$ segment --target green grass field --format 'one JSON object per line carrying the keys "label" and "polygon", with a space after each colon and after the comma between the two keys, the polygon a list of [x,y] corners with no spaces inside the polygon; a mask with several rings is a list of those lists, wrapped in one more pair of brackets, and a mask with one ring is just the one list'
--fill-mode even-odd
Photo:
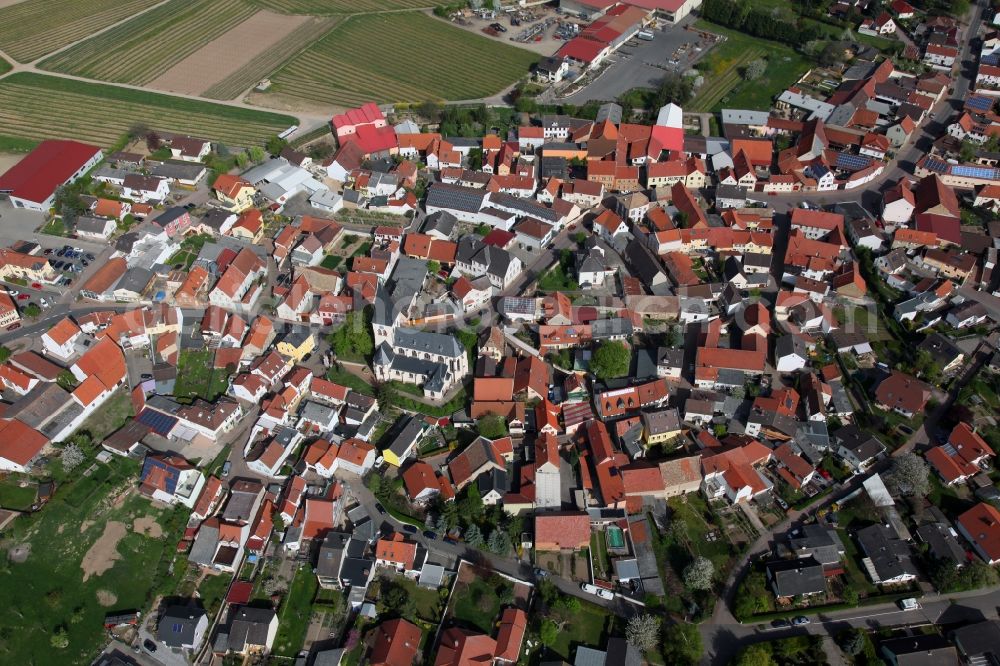
{"label": "green grass field", "polygon": [[214,353],[210,350],[182,350],[179,355],[178,362],[178,371],[174,389],[174,396],[183,399],[193,399],[199,397],[212,402],[220,395],[224,393],[228,386],[228,376],[224,369],[213,370],[213,359]]}
{"label": "green grass field", "polygon": [[70,138],[110,147],[135,124],[143,123],[162,132],[184,133],[234,145],[254,145],[298,122],[291,116],[227,106],[102,84],[80,82],[32,73],[15,73],[0,81],[0,145],[4,145],[3,137],[13,139],[11,147],[16,147],[18,142],[37,141],[49,138]]}
{"label": "green grass field", "polygon": [[242,67],[204,91],[203,96],[213,99],[227,100],[233,99],[268,76],[315,41],[319,39],[334,27],[339,20],[334,17],[324,17],[310,20],[290,33],[278,43],[245,63]]}
{"label": "green grass field", "polygon": [[19,483],[23,477],[15,474],[0,482],[0,508],[23,511],[29,509],[33,504],[37,496],[37,485],[32,479],[26,479],[29,481],[26,486],[20,487]]}
{"label": "green grass field", "polygon": [[122,427],[134,413],[129,392],[124,388],[118,390],[102,405],[81,424],[79,430],[90,432],[93,443],[100,443],[108,436]]}
{"label": "green grass field", "polygon": [[342,106],[354,106],[368,101],[385,102],[419,102],[431,99],[462,100],[489,96],[499,92],[527,73],[538,56],[532,52],[493,41],[421,13],[406,13],[360,15],[346,20],[270,77],[274,85],[270,92],[311,101]]}
{"label": "green grass field", "polygon": [[[175,557],[174,546],[183,528],[186,512],[158,509],[129,489],[119,502],[113,499],[135,484],[139,464],[117,457],[108,465],[98,464],[88,477],[80,473],[92,464],[89,460],[62,481],[53,499],[40,512],[17,520],[5,533],[5,554],[0,570],[0,589],[4,589],[4,602],[0,608],[0,661],[10,664],[33,663],[89,664],[107,639],[102,624],[107,611],[146,608],[156,594],[173,591],[184,567],[168,576],[168,568]],[[81,564],[91,547],[100,539],[109,520],[125,523],[127,532],[117,545],[118,558],[104,574],[90,576],[84,583]],[[152,515],[164,530],[159,539],[133,531],[134,519]],[[30,553],[23,563],[8,562],[6,548],[24,544],[30,545]],[[53,647],[49,641],[56,627],[65,627],[70,644],[61,650]],[[102,605],[98,599],[99,591],[109,591],[117,598]]]}
{"label": "green grass field", "polygon": [[11,63],[4,58],[0,57],[0,75],[4,74],[12,69]]}
{"label": "green grass field", "polygon": [[254,4],[273,11],[290,14],[309,14],[313,15],[336,14],[358,14],[372,12],[422,8],[433,7],[435,3],[424,0],[249,0]]}
{"label": "green grass field", "polygon": [[242,0],[171,0],[165,4],[55,55],[39,64],[41,68],[105,81],[138,85],[147,84],[189,55],[254,14],[257,9]]}
{"label": "green grass field", "polygon": [[309,625],[313,601],[318,588],[317,578],[310,567],[300,567],[297,571],[278,611],[279,625],[272,652],[278,657],[294,657],[302,647]]}
{"label": "green grass field", "polygon": [[[700,20],[695,25],[700,29],[727,36],[726,40],[708,53],[705,59],[707,69],[703,70],[706,80],[689,105],[693,111],[718,111],[722,108],[749,109],[765,110],[770,108],[773,98],[798,80],[809,68],[809,64],[791,48],[774,42],[763,40]],[[742,68],[753,59],[762,57],[767,58],[767,67],[763,76],[753,82],[742,79]]]}
{"label": "green grass field", "polygon": [[0,9],[0,49],[19,62],[29,62],[50,53],[156,4],[160,0],[25,0]]}
{"label": "green grass field", "polygon": [[609,615],[601,606],[587,602],[580,602],[580,612],[573,615],[572,619],[565,625],[559,633],[556,643],[551,646],[550,650],[566,660],[572,657],[576,647],[580,645],[598,647],[606,644],[607,636],[607,627]]}

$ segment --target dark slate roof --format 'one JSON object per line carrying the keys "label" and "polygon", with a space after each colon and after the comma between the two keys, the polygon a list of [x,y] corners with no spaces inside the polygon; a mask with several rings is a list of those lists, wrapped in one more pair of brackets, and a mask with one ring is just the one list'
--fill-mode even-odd
{"label": "dark slate roof", "polygon": [[235,612],[228,628],[228,648],[234,651],[241,652],[248,646],[262,646],[266,644],[269,623],[275,616],[274,610],[270,609],[242,606]]}
{"label": "dark slate roof", "polygon": [[158,624],[157,631],[157,639],[170,647],[179,647],[193,644],[198,623],[205,614],[205,610],[195,607],[172,605],[166,609]]}
{"label": "dark slate roof", "polygon": [[911,558],[909,545],[901,539],[892,527],[882,524],[875,524],[857,531],[857,538],[863,551],[872,564],[875,572],[880,580],[890,580],[905,574],[917,575],[918,572]]}
{"label": "dark slate roof", "polygon": [[478,212],[483,206],[487,198],[488,192],[483,189],[465,187],[441,183],[433,183],[427,192],[426,206],[447,209],[459,210],[471,213]]}
{"label": "dark slate roof", "polygon": [[394,334],[394,347],[408,349],[420,352],[427,352],[453,358],[458,357],[465,353],[465,349],[453,335],[422,331],[417,329],[398,327]]}
{"label": "dark slate roof", "polygon": [[773,582],[773,586],[777,595],[783,597],[820,593],[826,591],[826,584],[822,565],[812,557],[773,561],[767,564],[768,576]]}
{"label": "dark slate roof", "polygon": [[405,423],[387,449],[400,457],[423,435],[424,429],[422,421],[409,415]]}
{"label": "dark slate roof", "polygon": [[449,237],[453,232],[457,221],[456,217],[446,211],[440,211],[430,215],[426,218],[422,229],[423,233],[428,233],[434,231]]}

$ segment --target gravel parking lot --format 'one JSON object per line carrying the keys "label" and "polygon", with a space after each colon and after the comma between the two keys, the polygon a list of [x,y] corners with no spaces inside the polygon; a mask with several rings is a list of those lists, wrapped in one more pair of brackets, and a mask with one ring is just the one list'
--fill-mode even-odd
{"label": "gravel parking lot", "polygon": [[[686,30],[679,26],[669,26],[655,32],[653,41],[631,40],[607,59],[611,64],[583,89],[559,101],[580,105],[593,101],[611,101],[631,89],[639,87],[655,88],[666,74],[672,72],[683,72],[692,67],[705,53],[709,43],[699,38],[698,33]],[[684,53],[677,53],[684,46]],[[696,51],[694,47],[700,47],[702,51]]]}

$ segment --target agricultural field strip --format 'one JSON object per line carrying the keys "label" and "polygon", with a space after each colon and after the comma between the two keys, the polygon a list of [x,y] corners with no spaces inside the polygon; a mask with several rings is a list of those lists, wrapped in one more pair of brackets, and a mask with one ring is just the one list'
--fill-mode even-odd
{"label": "agricultural field strip", "polygon": [[733,62],[726,72],[704,85],[691,103],[692,109],[698,111],[711,111],[714,106],[740,82],[740,74],[739,69],[754,59],[766,55],[766,50],[759,48],[754,48],[743,53],[737,61]]}
{"label": "agricultural field strip", "polygon": [[13,58],[22,63],[30,62],[74,42],[156,4],[159,0],[27,0],[0,9],[0,48]]}
{"label": "agricultural field strip", "polygon": [[431,8],[435,3],[424,0],[248,0],[260,7],[283,13],[321,15],[348,14],[358,14],[385,11]]}
{"label": "agricultural field strip", "polygon": [[212,99],[227,100],[233,99],[269,75],[335,27],[340,20],[335,17],[324,17],[311,20],[295,30],[265,52],[256,56],[236,71],[203,92],[202,96]]}
{"label": "agricultural field strip", "polygon": [[[307,49],[271,77],[279,92],[301,98],[332,103],[352,103],[357,100],[374,97],[380,101],[419,101],[432,97],[451,99],[470,99],[494,94],[517,79],[537,59],[536,55],[523,49],[497,44],[483,37],[463,31],[422,14],[406,13],[352,17],[335,28],[326,37]],[[386,52],[372,48],[387,36],[394,35],[397,48]],[[485,69],[478,66],[483,60],[504,63],[504,67]],[[398,52],[408,54],[404,62],[397,57]],[[329,72],[328,78],[319,72]]]}
{"label": "agricultural field strip", "polygon": [[[154,95],[95,84],[80,84],[81,88],[75,91],[52,85],[42,75],[20,74],[0,81],[0,134],[33,139],[70,137],[109,146],[135,123],[142,122],[165,132],[186,133],[241,145],[260,142],[264,138],[286,128],[294,119],[289,117],[213,105],[209,102],[191,104],[189,100],[179,100],[166,95]],[[102,90],[90,90],[94,86]]]}
{"label": "agricultural field strip", "polygon": [[254,14],[258,9],[241,0],[172,0],[166,4],[93,38],[80,43],[40,63],[40,68],[101,80],[139,85],[148,83],[180,61]]}

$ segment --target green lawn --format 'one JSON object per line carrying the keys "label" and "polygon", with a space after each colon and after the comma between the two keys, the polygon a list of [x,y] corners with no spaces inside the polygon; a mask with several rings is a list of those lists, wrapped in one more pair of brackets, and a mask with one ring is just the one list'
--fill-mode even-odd
{"label": "green lawn", "polygon": [[[132,490],[121,496],[121,492],[136,483],[138,463],[116,457],[108,465],[100,464],[88,476],[81,473],[93,463],[88,460],[70,475],[64,475],[53,499],[38,513],[17,519],[6,531],[6,547],[27,543],[32,550],[23,564],[5,561],[0,570],[0,589],[4,590],[4,602],[0,610],[0,659],[7,664],[38,663],[89,664],[107,640],[101,621],[110,610],[134,608],[147,610],[154,595],[174,591],[178,579],[166,573],[176,555],[174,547],[183,530],[187,511],[156,508]],[[109,521],[120,521],[127,529],[116,548],[118,558],[107,570],[84,581],[81,566],[85,555],[104,533]],[[132,531],[134,519],[149,515],[155,517],[164,531],[159,539]],[[63,649],[52,648],[49,640],[57,626],[66,628],[70,645]],[[115,598],[105,598],[103,607],[98,599],[98,592],[109,591]]]}
{"label": "green lawn", "polygon": [[318,582],[310,567],[303,566],[297,570],[287,593],[281,604],[278,614],[279,624],[278,632],[275,639],[273,653],[278,656],[294,657],[302,647],[308,629],[312,608],[312,604],[318,588]]}
{"label": "green lawn", "polygon": [[37,496],[37,485],[32,479],[27,479],[28,483],[25,487],[20,487],[19,483],[20,479],[16,474],[0,481],[0,508],[23,511],[29,509],[33,504]]}
{"label": "green lawn", "polygon": [[610,565],[606,545],[606,539],[604,530],[597,530],[592,532],[591,537],[591,553],[596,577],[608,579],[610,575]]}
{"label": "green lawn", "polygon": [[[705,57],[703,71],[706,80],[689,106],[695,111],[718,111],[722,108],[749,109],[765,110],[770,108],[773,98],[798,80],[809,68],[809,64],[803,57],[788,46],[754,37],[699,19],[695,24],[699,29],[726,36],[726,40],[711,50]],[[753,81],[744,81],[740,70],[747,62],[759,57],[767,58],[767,67],[763,76]]]}
{"label": "green lawn", "polygon": [[126,424],[134,412],[129,392],[125,388],[120,388],[97,410],[82,423],[80,431],[90,432],[93,442],[99,443]]}
{"label": "green lawn", "polygon": [[40,232],[44,234],[56,236],[68,236],[68,231],[62,217],[56,217],[43,226]]}
{"label": "green lawn", "polygon": [[349,371],[332,367],[327,370],[327,379],[332,382],[345,386],[356,392],[370,396],[375,396],[375,390],[373,386],[367,383],[361,378]]}
{"label": "green lawn", "polygon": [[595,647],[600,647],[606,644],[608,634],[607,629],[609,615],[606,610],[599,606],[586,602],[581,602],[580,612],[574,615],[572,619],[563,626],[554,645],[550,646],[550,650],[566,660],[570,660],[575,652],[575,648],[580,645]]}
{"label": "green lawn", "polygon": [[193,135],[235,146],[258,145],[269,137],[299,122],[292,116],[214,103],[104,84],[86,82],[27,72],[19,72],[0,79],[0,147],[51,138],[71,138],[107,147],[112,146],[136,124],[142,123],[158,131]]}
{"label": "green lawn", "polygon": [[343,260],[343,258],[339,256],[333,255],[326,255],[320,265],[321,267],[329,270],[333,270],[337,268]]}
{"label": "green lawn", "polygon": [[228,590],[229,585],[232,580],[232,576],[227,573],[221,573],[217,575],[206,575],[197,588],[198,594],[202,601],[204,607],[208,612],[209,617],[213,617],[218,610]]}
{"label": "green lawn", "polygon": [[494,580],[496,588],[486,580],[478,579],[467,585],[460,585],[453,593],[454,598],[453,617],[457,620],[484,633],[492,634],[495,622],[497,621],[501,605],[500,595],[503,591],[512,589],[511,583],[504,578],[496,576]]}
{"label": "green lawn", "polygon": [[192,399],[199,397],[209,401],[213,401],[225,392],[228,386],[228,375],[224,369],[213,370],[213,352],[209,350],[181,350],[178,360],[177,371],[177,377],[174,389],[174,396],[181,399]]}
{"label": "green lawn", "polygon": [[579,289],[579,285],[573,277],[570,267],[558,263],[541,276],[537,285],[539,290],[544,291],[575,291]]}
{"label": "green lawn", "polygon": [[[341,22],[322,39],[314,43],[270,77],[273,85],[267,94],[278,94],[338,106],[354,106],[368,101],[385,102],[420,102],[430,99],[460,100],[486,97],[496,94],[525,75],[539,58],[538,54],[451,25],[447,22],[418,12],[357,15]],[[390,45],[385,48],[372,48],[377,44]]]}

